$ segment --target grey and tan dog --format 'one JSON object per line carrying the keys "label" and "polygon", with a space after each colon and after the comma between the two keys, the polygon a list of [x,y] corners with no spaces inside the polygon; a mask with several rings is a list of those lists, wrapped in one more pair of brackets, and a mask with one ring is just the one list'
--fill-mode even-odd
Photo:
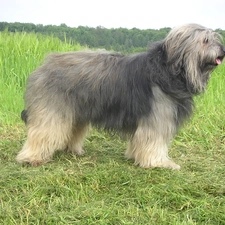
{"label": "grey and tan dog", "polygon": [[217,65],[221,64],[225,54],[225,48],[221,43],[218,34],[211,30],[196,24],[189,24],[171,30],[167,37],[163,40],[153,44],[147,52],[126,56],[120,54],[101,52],[73,52],[58,54],[51,54],[43,65],[33,72],[28,79],[25,95],[25,109],[22,113],[22,118],[26,123],[28,133],[26,142],[22,149],[17,156],[17,161],[21,163],[27,162],[34,166],[40,165],[49,161],[56,150],[66,149],[75,154],[80,155],[84,153],[82,146],[90,124],[111,131],[127,134],[129,141],[125,156],[129,159],[133,159],[136,165],[147,168],[152,167],[162,167],[174,169],[180,169],[179,165],[175,164],[168,156],[168,145],[186,118],[190,117],[193,107],[193,96],[204,91],[212,71]]}

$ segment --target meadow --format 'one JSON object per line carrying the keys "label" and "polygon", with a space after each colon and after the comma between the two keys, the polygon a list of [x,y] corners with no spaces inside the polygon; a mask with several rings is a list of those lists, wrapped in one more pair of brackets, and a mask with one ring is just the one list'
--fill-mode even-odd
{"label": "meadow", "polygon": [[25,126],[20,119],[20,113],[23,108],[23,95],[27,77],[43,60],[46,55],[51,52],[77,51],[85,48],[78,44],[63,42],[52,36],[44,36],[36,34],[0,32],[0,38],[0,190],[0,224],[8,225],[27,224],[77,224],[85,225],[90,224],[107,225],[133,224],[186,225],[203,224],[216,225],[225,224],[225,85],[225,64],[219,66],[213,73],[205,94],[195,98],[196,107],[192,118],[179,132],[170,149],[170,155],[181,167],[180,172],[166,169],[143,169],[133,165],[133,161],[126,161],[123,156],[126,146],[126,142],[115,135],[112,135],[92,129],[85,143],[86,155],[79,157],[63,152],[57,152],[51,162],[39,167],[18,164],[15,160],[15,156],[22,147],[26,137],[26,131]]}

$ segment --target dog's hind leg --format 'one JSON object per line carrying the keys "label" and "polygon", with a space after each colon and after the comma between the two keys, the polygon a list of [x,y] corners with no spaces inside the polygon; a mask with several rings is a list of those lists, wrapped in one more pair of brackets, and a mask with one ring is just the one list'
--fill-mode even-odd
{"label": "dog's hind leg", "polygon": [[74,154],[78,155],[82,155],[84,154],[83,145],[84,140],[89,129],[89,125],[86,124],[82,125],[79,124],[74,127],[73,128],[72,134],[69,140],[68,139],[68,144],[67,151],[72,152]]}
{"label": "dog's hind leg", "polygon": [[57,112],[51,112],[45,113],[45,109],[39,114],[40,110],[36,112],[32,112],[28,120],[27,127],[28,132],[27,135],[27,140],[22,149],[18,154],[16,158],[19,163],[27,162],[34,166],[37,166],[45,163],[51,160],[53,154],[56,150],[60,150],[65,149],[69,139],[71,135],[72,126],[72,122],[68,119],[63,118],[62,115],[57,114]]}

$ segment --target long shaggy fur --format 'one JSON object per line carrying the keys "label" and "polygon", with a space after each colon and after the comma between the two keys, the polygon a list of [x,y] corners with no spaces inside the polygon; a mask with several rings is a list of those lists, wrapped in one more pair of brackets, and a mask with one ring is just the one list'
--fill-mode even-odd
{"label": "long shaggy fur", "polygon": [[180,169],[179,165],[175,164],[168,156],[168,145],[185,119],[191,116],[193,105],[193,95],[201,93],[205,89],[210,73],[223,60],[225,49],[221,44],[216,33],[199,25],[189,24],[172,30],[164,40],[153,44],[147,52],[126,56],[120,54],[101,52],[72,52],[60,54],[52,54],[48,56],[45,63],[29,76],[25,96],[25,109],[22,113],[22,118],[26,123],[28,132],[27,141],[17,157],[17,162],[28,162],[33,165],[40,165],[50,160],[55,150],[66,149],[79,156],[84,153],[82,145],[90,124],[95,126],[129,135],[130,140],[125,154],[128,159],[134,159],[135,164],[145,167],[163,167],[175,169]]}

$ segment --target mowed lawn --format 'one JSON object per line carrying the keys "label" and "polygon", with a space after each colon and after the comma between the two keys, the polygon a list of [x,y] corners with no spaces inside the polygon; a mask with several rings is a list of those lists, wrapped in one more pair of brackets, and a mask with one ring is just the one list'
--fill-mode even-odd
{"label": "mowed lawn", "polygon": [[21,149],[26,138],[26,131],[25,126],[20,119],[20,113],[23,108],[23,94],[27,76],[40,64],[48,52],[58,52],[75,51],[85,49],[78,44],[63,43],[56,38],[34,34],[2,32],[0,36],[0,187],[0,224],[10,225],[15,224],[77,224],[81,225],[94,224],[98,225],[143,224],[175,225],[198,224],[220,225],[225,224],[225,64],[218,67],[213,73],[208,87],[204,95],[195,98],[196,107],[193,117],[182,128],[170,147],[170,155],[181,167],[180,172],[166,169],[143,169],[133,165],[132,161],[125,160],[124,153],[126,146],[126,141],[115,135],[92,129],[85,142],[86,155],[79,157],[63,152],[57,152],[51,162],[39,167],[18,164],[15,160],[16,155]]}

